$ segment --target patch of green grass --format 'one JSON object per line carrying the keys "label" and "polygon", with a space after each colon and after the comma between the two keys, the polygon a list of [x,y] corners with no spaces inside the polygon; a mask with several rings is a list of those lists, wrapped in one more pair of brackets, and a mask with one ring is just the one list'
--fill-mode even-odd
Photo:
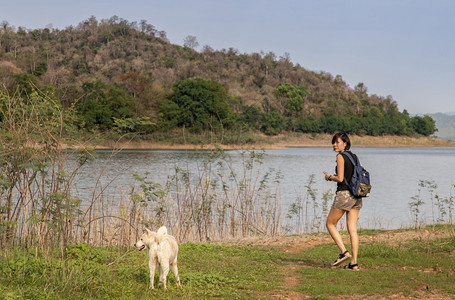
{"label": "patch of green grass", "polygon": [[155,290],[149,290],[148,252],[133,251],[126,255],[126,250],[114,248],[97,248],[82,244],[69,247],[66,258],[62,258],[59,253],[55,253],[46,258],[42,255],[35,256],[34,252],[19,250],[4,252],[0,259],[0,298],[5,299],[111,299],[156,298],[165,299],[222,298],[237,299],[254,298],[273,289],[279,288],[283,277],[281,262],[283,255],[277,248],[245,246],[227,246],[187,243],[181,245],[179,255],[179,269],[182,288],[177,288],[175,279],[171,271],[168,277],[168,290],[164,290],[158,283],[158,271],[155,276]]}
{"label": "patch of green grass", "polygon": [[[340,268],[333,268],[329,265],[336,257],[338,251],[334,244],[320,245],[296,255],[293,259],[300,262],[304,265],[300,271],[300,283],[297,288],[298,291],[316,296],[350,295],[354,294],[363,295],[378,295],[385,296],[395,294],[400,294],[411,297],[418,292],[436,291],[443,294],[452,294],[455,298],[455,265],[454,254],[448,249],[455,246],[455,239],[451,237],[438,239],[426,244],[415,240],[406,242],[394,247],[381,243],[374,243],[360,246],[359,253],[359,263],[361,268],[359,272],[348,271]],[[429,251],[429,249],[446,249],[442,252]]]}
{"label": "patch of green grass", "polygon": [[[374,229],[359,229],[358,232],[359,235],[366,236],[373,236],[381,234],[385,232],[386,232],[386,230]],[[347,231],[346,232],[347,234]]]}
{"label": "patch of green grass", "polygon": [[[200,299],[256,299],[278,294],[286,295],[286,289],[292,289],[317,299],[325,299],[347,295],[388,297],[392,295],[411,297],[433,293],[455,298],[455,236],[428,239],[423,237],[398,243],[394,246],[381,242],[361,243],[359,251],[360,272],[354,272],[331,267],[331,263],[338,254],[338,248],[332,243],[319,245],[296,254],[285,252],[286,246],[239,246],[186,243],[180,245],[179,258],[179,269],[182,288],[177,288],[174,276],[171,271],[168,277],[168,291],[158,284],[158,271],[155,275],[155,290],[149,290],[148,252],[118,248],[98,248],[84,244],[68,246],[65,257],[58,251],[46,255],[23,249],[8,250],[0,253],[0,299]],[[297,286],[285,288],[284,283],[287,276],[296,276],[298,280]],[[377,230],[361,234],[376,235]]]}
{"label": "patch of green grass", "polygon": [[415,240],[408,242],[405,246],[410,249],[431,255],[450,255],[455,249],[455,236],[447,238],[440,238],[429,240]]}
{"label": "patch of green grass", "polygon": [[181,266],[182,270],[187,270],[181,275],[182,284],[190,288],[193,286],[199,287],[201,292],[198,296],[214,296],[219,297],[228,296],[234,298],[254,297],[256,293],[278,288],[283,276],[282,271],[280,268],[283,254],[279,252],[277,248],[265,247],[241,246],[214,245],[187,243],[181,247],[180,254]]}

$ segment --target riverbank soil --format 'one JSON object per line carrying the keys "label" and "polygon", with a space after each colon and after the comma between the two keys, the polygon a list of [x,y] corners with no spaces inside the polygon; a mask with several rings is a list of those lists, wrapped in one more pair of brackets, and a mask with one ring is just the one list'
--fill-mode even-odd
{"label": "riverbank soil", "polygon": [[[292,147],[331,147],[331,143],[332,135],[326,134],[285,134],[287,135],[263,136],[257,139],[259,142],[248,144],[237,145],[233,144],[208,144],[204,145],[186,144],[178,144],[140,140],[134,139],[118,141],[106,141],[94,147],[97,149],[120,149],[163,150],[180,150],[213,149],[218,148],[227,150],[240,149],[280,149]],[[386,136],[359,136],[353,135],[351,138],[352,147],[448,147],[455,147],[455,141],[444,140],[433,137]]]}

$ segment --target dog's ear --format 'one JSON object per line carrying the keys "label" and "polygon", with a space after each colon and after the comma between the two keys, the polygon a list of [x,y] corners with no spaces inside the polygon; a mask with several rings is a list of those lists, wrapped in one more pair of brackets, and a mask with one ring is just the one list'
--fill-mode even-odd
{"label": "dog's ear", "polygon": [[164,226],[160,227],[157,231],[157,235],[159,236],[163,236],[167,235],[167,228]]}
{"label": "dog's ear", "polygon": [[145,228],[146,231],[145,232],[150,235],[151,234],[154,232],[150,230],[151,229]]}

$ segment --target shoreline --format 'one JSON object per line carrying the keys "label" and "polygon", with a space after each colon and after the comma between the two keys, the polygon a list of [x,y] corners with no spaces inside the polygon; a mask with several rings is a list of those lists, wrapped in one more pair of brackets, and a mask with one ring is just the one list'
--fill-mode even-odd
{"label": "shoreline", "polygon": [[[259,142],[251,144],[236,145],[232,144],[226,145],[217,143],[204,145],[200,144],[180,144],[139,140],[121,141],[105,141],[102,145],[88,146],[99,150],[119,149],[124,150],[212,150],[216,149],[231,150],[256,150],[260,149],[269,150],[274,150],[290,148],[321,147],[331,147],[331,141],[332,135],[326,134],[313,135],[307,134],[296,136],[280,135],[272,137],[266,137],[269,142]],[[444,140],[433,137],[383,136],[376,137],[370,136],[360,136],[352,135],[351,140],[353,148],[378,148],[423,147],[455,147],[455,141]],[[79,145],[75,148],[82,148],[88,145]]]}

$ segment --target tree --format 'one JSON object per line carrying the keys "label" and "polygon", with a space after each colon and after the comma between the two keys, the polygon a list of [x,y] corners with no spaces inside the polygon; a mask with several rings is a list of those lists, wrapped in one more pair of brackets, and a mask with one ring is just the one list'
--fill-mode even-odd
{"label": "tree", "polygon": [[230,126],[234,119],[234,114],[228,104],[228,94],[226,88],[216,81],[209,81],[201,79],[190,79],[177,81],[172,88],[174,93],[169,99],[164,101],[160,108],[161,124],[165,127],[185,127],[190,128],[196,131],[205,130],[212,130],[217,131]]}
{"label": "tree", "polygon": [[134,107],[132,107],[135,117],[156,117],[156,112],[158,108],[165,99],[168,93],[167,93],[159,86],[153,83],[151,79],[140,73],[133,72],[129,72],[119,76],[117,78],[133,100],[134,98]]}
{"label": "tree", "polygon": [[319,121],[314,118],[313,116],[308,116],[310,117],[301,118],[296,121],[296,130],[305,133],[316,133],[320,132],[320,126]]}
{"label": "tree", "polygon": [[320,120],[321,128],[322,131],[326,133],[333,133],[342,130],[342,126],[340,126],[339,118],[332,112],[328,111],[323,114],[323,115]]}
{"label": "tree", "polygon": [[285,128],[286,124],[285,123],[285,119],[276,111],[272,111],[274,112],[264,114],[263,117],[261,129],[265,134],[270,135],[274,135],[278,134]]}
{"label": "tree", "polygon": [[284,110],[284,115],[288,117],[290,116],[295,117],[300,113],[303,108],[305,95],[308,94],[308,91],[304,85],[296,86],[286,83],[281,85],[276,88],[274,93],[276,97],[280,102]]}
{"label": "tree", "polygon": [[262,116],[260,111],[257,107],[253,106],[245,106],[243,112],[240,116],[240,121],[247,125],[250,128],[256,130],[260,128],[260,124],[261,118]]}
{"label": "tree", "polygon": [[30,95],[34,90],[35,92],[36,88],[38,81],[36,77],[32,75],[28,74],[14,74],[13,77],[15,80],[15,88],[19,91],[21,95]]}
{"label": "tree", "polygon": [[108,86],[102,82],[98,81],[94,83],[85,83],[83,87],[85,95],[81,101],[77,104],[77,112],[81,119],[80,127],[91,130],[95,129],[106,130],[112,129],[114,126],[114,118],[118,119],[122,119],[131,117],[132,98],[128,96],[124,89],[118,86]]}
{"label": "tree", "polygon": [[429,136],[437,131],[437,130],[434,119],[427,115],[426,115],[422,117],[420,116],[416,116],[412,118],[411,117],[411,122],[412,126],[416,133],[426,136]]}
{"label": "tree", "polygon": [[360,96],[366,97],[367,95],[368,89],[364,83],[360,82],[355,86],[354,91]]}
{"label": "tree", "polygon": [[196,37],[191,35],[188,35],[188,36],[184,38],[184,47],[187,47],[193,49],[197,48],[199,45],[199,44]]}

